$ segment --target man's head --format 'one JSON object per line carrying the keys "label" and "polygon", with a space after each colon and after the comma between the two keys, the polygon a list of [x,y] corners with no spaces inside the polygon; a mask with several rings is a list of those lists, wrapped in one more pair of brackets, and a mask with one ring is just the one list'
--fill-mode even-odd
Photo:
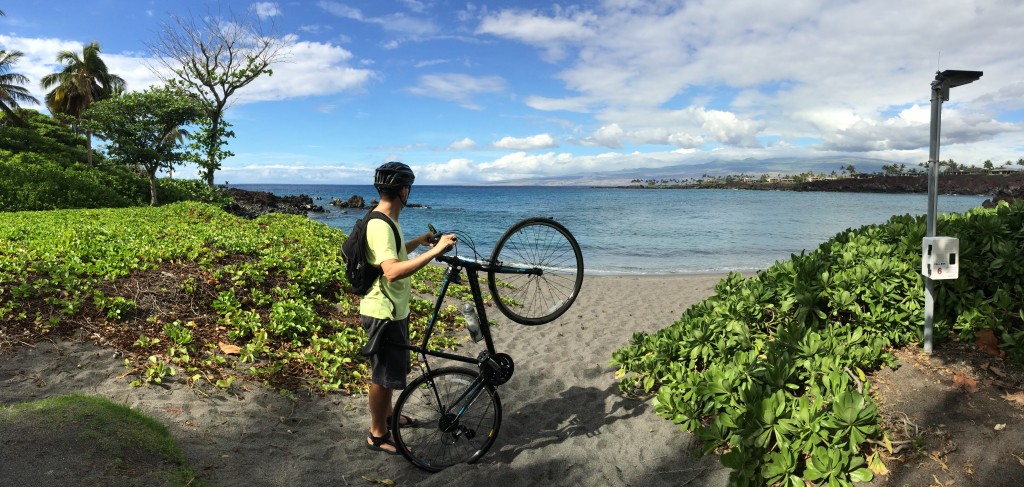
{"label": "man's head", "polygon": [[403,205],[407,204],[408,192],[403,196],[403,189],[410,188],[415,179],[414,173],[408,165],[398,162],[388,162],[375,169],[374,185],[381,196],[390,198],[397,197],[401,200]]}

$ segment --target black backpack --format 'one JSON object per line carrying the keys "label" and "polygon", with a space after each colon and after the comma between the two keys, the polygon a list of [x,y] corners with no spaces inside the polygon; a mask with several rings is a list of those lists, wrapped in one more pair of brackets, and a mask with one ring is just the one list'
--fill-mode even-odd
{"label": "black backpack", "polygon": [[367,215],[357,221],[347,240],[342,245],[341,250],[342,258],[346,266],[345,275],[351,286],[354,293],[364,295],[370,290],[373,284],[383,273],[380,267],[372,265],[367,259],[366,227],[369,221],[375,218],[386,221],[392,229],[394,233],[396,245],[401,245],[401,239],[397,228],[393,221],[384,214],[377,211],[370,211]]}

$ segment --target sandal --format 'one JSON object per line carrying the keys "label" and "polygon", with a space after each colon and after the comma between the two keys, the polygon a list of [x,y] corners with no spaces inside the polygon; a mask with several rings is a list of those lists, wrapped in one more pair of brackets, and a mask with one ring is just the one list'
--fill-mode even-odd
{"label": "sandal", "polygon": [[[391,439],[391,434],[390,431],[378,438],[371,433],[369,433],[367,438],[371,443],[365,444],[368,450],[384,452],[390,455],[396,455],[400,454],[395,444]],[[386,444],[395,448],[394,452],[381,446]]]}
{"label": "sandal", "polygon": [[[415,428],[420,426],[420,422],[414,417],[407,416],[406,414],[399,414],[398,419],[398,428]],[[387,424],[389,425],[394,422],[394,418],[392,415],[391,422]]]}

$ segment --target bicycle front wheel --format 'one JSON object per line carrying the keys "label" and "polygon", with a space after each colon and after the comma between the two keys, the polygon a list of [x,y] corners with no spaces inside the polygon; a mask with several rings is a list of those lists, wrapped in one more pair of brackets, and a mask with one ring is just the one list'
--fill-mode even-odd
{"label": "bicycle front wheel", "polygon": [[447,367],[435,370],[412,381],[399,397],[394,408],[393,424],[400,424],[399,419],[403,414],[416,419],[419,423],[414,427],[397,427],[393,432],[396,446],[406,459],[423,470],[436,472],[454,464],[475,462],[485,454],[495,441],[501,422],[501,404],[495,388],[478,379],[478,373],[467,368]]}
{"label": "bicycle front wheel", "polygon": [[550,322],[562,315],[573,303],[581,289],[583,276],[583,260],[579,245],[571,233],[562,225],[548,218],[530,218],[513,225],[499,240],[491,257],[490,266],[505,269],[488,272],[489,287],[497,307],[509,319],[524,325],[538,325]]}

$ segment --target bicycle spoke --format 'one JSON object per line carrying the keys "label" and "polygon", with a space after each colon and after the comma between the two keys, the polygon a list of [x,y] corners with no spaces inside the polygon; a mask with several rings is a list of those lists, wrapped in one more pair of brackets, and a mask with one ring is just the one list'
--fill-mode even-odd
{"label": "bicycle spoke", "polygon": [[[402,393],[395,407],[396,415],[404,414],[418,419],[420,423],[417,428],[400,428],[396,433],[396,441],[406,458],[421,468],[430,471],[437,471],[453,464],[476,461],[487,451],[495,439],[501,420],[500,402],[493,387],[476,382],[477,372],[458,368],[442,368],[416,380]],[[473,385],[480,387],[475,397],[467,393]]]}
{"label": "bicycle spoke", "polygon": [[541,274],[502,274],[497,278],[504,284],[498,284],[492,281],[489,285],[500,311],[514,321],[524,324],[533,325],[547,323],[561,315],[573,303],[582,283],[582,257],[578,245],[566,229],[552,220],[539,218],[526,220],[512,227],[499,241],[491,261],[493,265],[499,263],[507,268],[540,269]]}

